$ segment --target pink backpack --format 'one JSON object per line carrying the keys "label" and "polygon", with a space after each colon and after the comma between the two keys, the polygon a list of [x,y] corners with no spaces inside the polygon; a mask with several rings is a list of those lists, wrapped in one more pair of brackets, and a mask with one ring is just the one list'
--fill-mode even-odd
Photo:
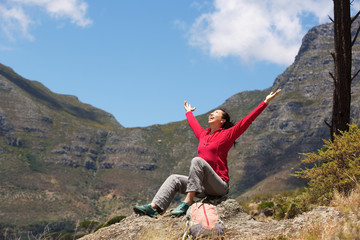
{"label": "pink backpack", "polygon": [[219,217],[217,210],[215,205],[207,203],[198,202],[193,204],[188,210],[187,213],[187,230],[184,235],[183,239],[191,236],[195,237],[208,236],[219,236],[223,235],[223,224]]}

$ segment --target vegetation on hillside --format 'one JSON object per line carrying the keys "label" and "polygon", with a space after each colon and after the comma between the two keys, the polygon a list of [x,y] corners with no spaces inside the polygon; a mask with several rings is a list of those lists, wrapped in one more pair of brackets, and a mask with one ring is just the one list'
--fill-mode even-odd
{"label": "vegetation on hillside", "polygon": [[316,203],[328,205],[334,196],[334,190],[344,195],[348,195],[358,182],[360,178],[360,128],[355,124],[350,124],[348,132],[341,132],[341,135],[335,135],[334,141],[326,141],[324,147],[317,152],[319,153],[309,153],[305,154],[307,158],[303,161],[306,163],[315,164],[314,168],[304,169],[298,172],[296,176],[310,180],[306,189],[309,203]]}
{"label": "vegetation on hillside", "polygon": [[[264,214],[259,214],[266,208],[274,209],[272,217],[276,219],[286,219],[293,218],[299,214],[312,209],[318,206],[334,206],[344,213],[351,213],[359,222],[360,218],[360,187],[359,183],[360,175],[360,128],[354,123],[349,126],[349,131],[335,136],[334,141],[325,141],[325,145],[316,153],[306,153],[304,163],[313,165],[299,171],[294,176],[310,180],[305,188],[273,195],[262,195],[254,196],[252,200],[248,202],[242,202],[242,204],[247,211],[252,214],[264,217]],[[334,234],[342,239],[358,239],[360,236],[360,226],[354,222],[355,221],[350,219],[346,222],[341,224],[335,222],[329,223],[327,227],[313,225],[313,229],[306,229],[303,235],[309,236],[301,239],[324,239],[320,235]],[[311,237],[312,234],[317,236]],[[347,232],[346,228],[351,232]]]}

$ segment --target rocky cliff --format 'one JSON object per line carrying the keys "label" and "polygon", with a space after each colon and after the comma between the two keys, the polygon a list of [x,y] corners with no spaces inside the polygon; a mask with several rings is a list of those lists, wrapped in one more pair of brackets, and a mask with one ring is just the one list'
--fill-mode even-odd
{"label": "rocky cliff", "polygon": [[[124,128],[109,114],[79,101],[76,97],[53,93],[40,83],[25,79],[6,66],[0,65],[0,183],[0,225],[12,224],[23,225],[36,222],[40,224],[60,220],[75,221],[86,218],[94,218],[105,219],[111,215],[130,214],[130,205],[150,201],[159,186],[170,173],[187,174],[191,158],[196,156],[197,142],[186,121],[175,122],[163,125],[155,125],[143,128]],[[333,62],[330,54],[333,44],[333,34],[332,25],[326,24],[312,28],[306,35],[294,63],[275,79],[273,86],[264,90],[242,92],[227,99],[221,106],[228,110],[233,119],[239,120],[259,104],[270,91],[279,88],[283,89],[282,93],[272,102],[238,141],[238,145],[229,152],[229,162],[231,185],[230,196],[245,198],[257,193],[280,191],[297,187],[301,183],[288,175],[300,166],[302,157],[299,153],[314,151],[323,145],[322,139],[329,139],[329,131],[323,120],[330,121],[332,100],[332,83],[328,73],[333,70]],[[352,108],[352,118],[357,122],[360,116],[359,77],[353,81]],[[360,51],[358,43],[353,49],[354,70],[360,68]],[[206,114],[198,117],[200,123],[206,128]]]}

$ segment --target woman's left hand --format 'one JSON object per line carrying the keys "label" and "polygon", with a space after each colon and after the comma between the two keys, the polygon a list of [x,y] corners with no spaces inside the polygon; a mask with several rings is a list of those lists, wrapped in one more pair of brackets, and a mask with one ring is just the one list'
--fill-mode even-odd
{"label": "woman's left hand", "polygon": [[281,92],[281,89],[278,89],[275,93],[273,92],[270,93],[266,98],[264,102],[268,104],[277,94]]}

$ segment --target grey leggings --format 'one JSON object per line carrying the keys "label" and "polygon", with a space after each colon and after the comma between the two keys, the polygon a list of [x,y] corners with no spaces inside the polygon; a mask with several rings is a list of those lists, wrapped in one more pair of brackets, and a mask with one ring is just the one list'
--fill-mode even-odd
{"label": "grey leggings", "polygon": [[208,163],[203,159],[199,157],[192,158],[190,169],[189,176],[180,175],[176,174],[170,175],[162,185],[156,194],[152,202],[158,206],[162,211],[166,211],[174,197],[177,192],[184,194],[188,192],[196,192],[196,197],[204,197],[208,195],[213,196],[223,196],[227,194],[229,190],[229,184],[219,177]]}

